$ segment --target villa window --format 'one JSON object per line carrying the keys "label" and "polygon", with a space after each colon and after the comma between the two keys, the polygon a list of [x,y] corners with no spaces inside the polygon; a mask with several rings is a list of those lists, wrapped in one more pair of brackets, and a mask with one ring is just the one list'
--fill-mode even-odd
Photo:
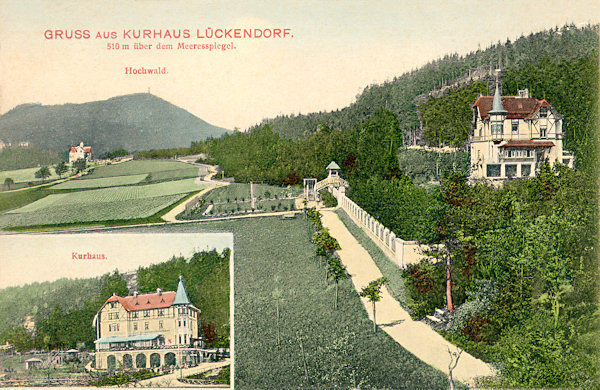
{"label": "villa window", "polygon": [[158,316],[163,316],[164,314],[164,310],[162,309],[158,311]]}
{"label": "villa window", "polygon": [[540,125],[540,138],[546,138],[547,136],[547,126],[545,125]]}
{"label": "villa window", "polygon": [[159,329],[163,329],[163,321],[161,321],[163,320],[159,321]]}
{"label": "villa window", "polygon": [[144,313],[144,317],[149,317],[150,315],[150,311],[148,310],[147,309]]}
{"label": "villa window", "polygon": [[487,177],[500,177],[501,175],[501,165],[499,164],[487,164],[486,168],[487,172]]}
{"label": "villa window", "polygon": [[138,330],[138,325],[139,324],[135,323],[133,325],[133,330],[136,331]]}
{"label": "villa window", "polygon": [[546,118],[547,116],[547,108],[540,108],[539,114],[541,118]]}
{"label": "villa window", "polygon": [[529,164],[522,164],[521,167],[521,176],[524,177],[529,177],[531,173],[531,165]]}
{"label": "villa window", "polygon": [[519,127],[519,123],[518,119],[513,119],[511,123],[512,127],[512,132],[514,133],[518,133]]}
{"label": "villa window", "polygon": [[510,178],[515,177],[517,173],[517,165],[513,164],[507,164],[505,167],[505,175]]}
{"label": "villa window", "polygon": [[145,322],[145,330],[149,330],[149,322]]}

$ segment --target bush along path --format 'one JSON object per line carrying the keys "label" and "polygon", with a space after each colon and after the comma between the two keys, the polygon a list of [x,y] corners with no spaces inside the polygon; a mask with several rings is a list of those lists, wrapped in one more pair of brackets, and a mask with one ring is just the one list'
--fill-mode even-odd
{"label": "bush along path", "polygon": [[[447,341],[427,325],[421,322],[412,320],[410,316],[391,295],[387,288],[383,288],[380,295],[380,300],[376,302],[377,325],[403,347],[420,359],[424,362],[448,374],[449,368],[455,364],[453,357],[449,351],[456,351],[456,347]],[[341,249],[337,251],[342,263],[346,268],[351,277],[354,287],[359,293],[373,281],[383,277],[380,271],[368,253],[349,232],[334,211],[322,210],[322,224],[337,241]],[[478,379],[495,376],[494,370],[486,363],[462,351],[459,361],[452,370],[453,378],[469,385],[476,385]],[[360,298],[371,320],[373,320],[372,303],[367,296]]]}

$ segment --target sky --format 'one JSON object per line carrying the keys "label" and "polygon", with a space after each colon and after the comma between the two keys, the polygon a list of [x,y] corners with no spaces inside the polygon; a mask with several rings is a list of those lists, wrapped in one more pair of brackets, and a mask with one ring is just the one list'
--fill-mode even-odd
{"label": "sky", "polygon": [[233,249],[233,235],[229,233],[142,234],[128,233],[84,233],[80,234],[5,234],[0,236],[0,289],[10,286],[20,286],[35,282],[52,281],[62,278],[83,278],[96,277],[115,270],[122,272],[136,271],[140,266],[146,266],[170,260],[174,256],[191,257],[192,253],[216,249],[220,253],[226,248]]}
{"label": "sky", "polygon": [[[89,0],[72,1],[56,0],[0,0],[0,113],[4,114],[18,104],[34,102],[46,105],[94,101],[131,93],[150,92],[217,126],[244,129],[276,115],[327,111],[345,107],[368,85],[389,80],[449,53],[463,54],[520,36],[569,23],[580,25],[600,23],[600,1],[515,0],[333,1],[232,1],[128,0],[123,1]],[[215,32],[239,28],[265,31],[286,30],[288,35],[277,38],[214,38]],[[224,51],[176,49],[179,44],[230,44],[236,48]],[[145,39],[126,38],[125,32],[144,30],[160,31],[162,37]],[[89,32],[90,39],[55,39],[55,29],[69,35],[76,30]],[[128,68],[165,69],[165,74],[125,74]],[[177,39],[163,36],[167,30],[175,32],[188,29],[191,37]],[[149,49],[133,49],[135,43],[153,46]],[[173,49],[157,49],[157,44],[173,44]],[[102,33],[116,33],[116,38],[103,38]],[[212,38],[206,37],[207,28],[212,29]]]}

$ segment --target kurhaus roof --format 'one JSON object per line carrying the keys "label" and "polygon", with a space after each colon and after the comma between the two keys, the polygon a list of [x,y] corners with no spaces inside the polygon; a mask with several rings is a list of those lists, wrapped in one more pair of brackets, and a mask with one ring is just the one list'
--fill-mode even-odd
{"label": "kurhaus roof", "polygon": [[[523,98],[516,96],[502,96],[502,106],[507,112],[507,119],[529,119],[542,107],[552,107],[545,99],[540,100],[535,98]],[[493,96],[480,96],[473,105],[473,107],[478,107],[482,120],[488,120],[490,111],[492,112]]]}
{"label": "kurhaus roof", "polygon": [[176,293],[172,291],[146,294],[141,294],[134,296],[121,297],[116,295],[111,296],[105,303],[118,302],[128,311],[132,311],[166,308],[171,306],[175,299]]}

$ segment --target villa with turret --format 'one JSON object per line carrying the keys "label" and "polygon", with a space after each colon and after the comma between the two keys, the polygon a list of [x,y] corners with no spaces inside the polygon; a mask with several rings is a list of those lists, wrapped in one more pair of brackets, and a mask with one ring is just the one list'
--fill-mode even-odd
{"label": "villa with turret", "polygon": [[553,167],[557,161],[571,168],[574,168],[574,156],[563,148],[562,117],[547,100],[530,97],[527,89],[518,91],[518,96],[502,96],[497,82],[494,96],[481,96],[472,104],[473,116],[472,129],[469,137],[470,153],[470,180],[484,179],[498,183],[508,179],[533,177],[547,159]]}
{"label": "villa with turret", "polygon": [[190,302],[181,276],[176,291],[163,291],[159,289],[154,293],[138,294],[124,297],[112,295],[99,310],[93,320],[97,335],[95,343],[95,357],[96,369],[113,371],[118,368],[135,369],[190,365],[195,365],[203,360],[202,349],[204,343],[199,328],[201,311]]}

